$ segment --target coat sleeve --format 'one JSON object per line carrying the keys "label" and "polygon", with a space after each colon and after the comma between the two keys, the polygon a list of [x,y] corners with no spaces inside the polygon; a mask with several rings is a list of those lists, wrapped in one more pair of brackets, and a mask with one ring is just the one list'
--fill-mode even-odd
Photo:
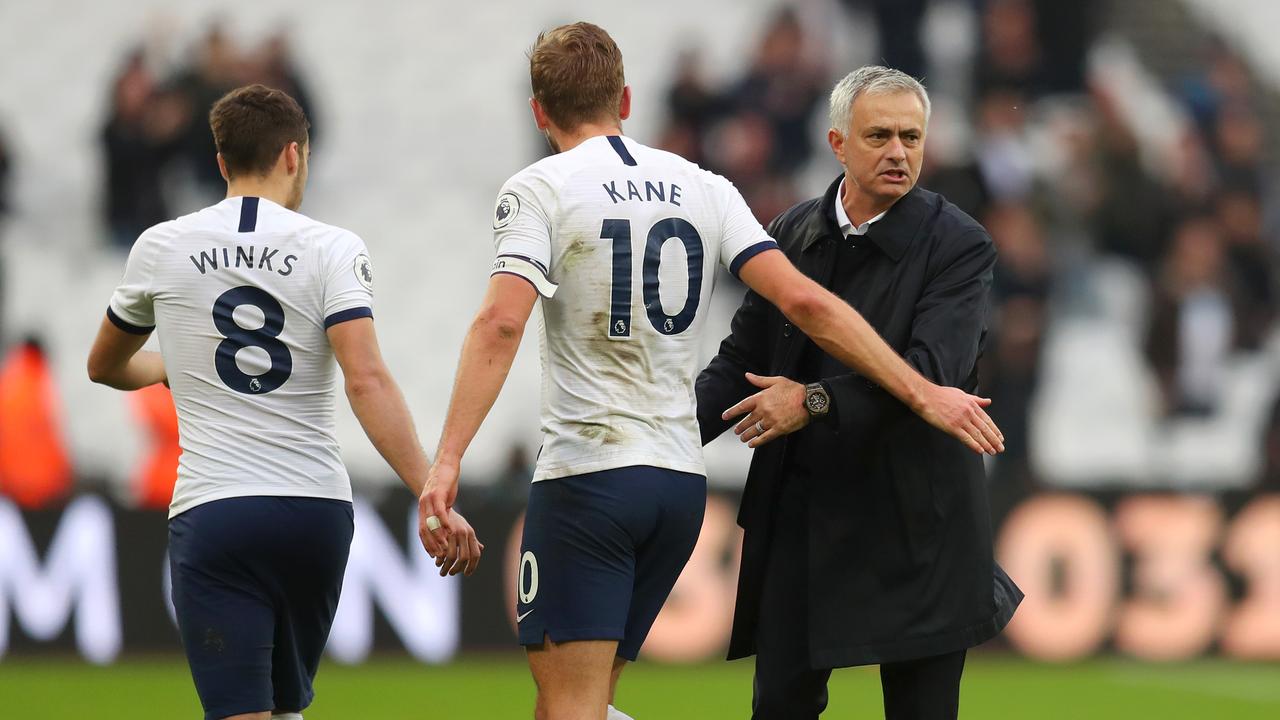
{"label": "coat sleeve", "polygon": [[[938,264],[942,266],[927,283],[915,307],[915,315],[904,358],[927,379],[939,385],[958,387],[972,393],[976,388],[976,367],[985,335],[996,254],[995,246],[985,231],[979,228],[966,232],[953,240],[943,240],[956,249]],[[823,379],[831,393],[835,428],[840,433],[860,433],[882,419],[885,413],[907,413],[907,408],[866,378],[854,373]]]}
{"label": "coat sleeve", "polygon": [[[768,313],[771,307],[768,301],[754,291],[748,290],[741,305],[732,318],[730,334],[721,342],[716,355],[698,377],[696,383],[697,415],[703,445],[709,443],[734,424],[735,420],[722,420],[720,413],[759,390],[744,378],[747,371],[767,376],[769,365],[769,347],[767,333]],[[781,218],[776,218],[767,229],[769,236],[777,238]]]}

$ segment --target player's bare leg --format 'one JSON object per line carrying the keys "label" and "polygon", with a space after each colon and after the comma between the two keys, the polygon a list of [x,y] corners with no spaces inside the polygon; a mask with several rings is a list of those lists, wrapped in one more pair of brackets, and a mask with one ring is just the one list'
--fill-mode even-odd
{"label": "player's bare leg", "polygon": [[629,662],[621,657],[615,656],[613,662],[613,666],[610,679],[609,696],[609,703],[613,705],[617,686],[621,674]]}
{"label": "player's bare leg", "polygon": [[609,701],[607,720],[635,720],[620,711],[614,706],[616,690],[619,679],[622,672],[628,664],[627,660],[621,657],[615,656],[610,680],[609,695]]}
{"label": "player's bare leg", "polygon": [[546,637],[542,646],[526,646],[529,663],[537,688],[536,720],[605,720],[613,675],[610,668],[617,651],[618,641],[589,640],[555,643]]}
{"label": "player's bare leg", "polygon": [[239,714],[234,716],[229,716],[223,720],[271,720],[272,715],[271,712],[258,712],[254,713]]}

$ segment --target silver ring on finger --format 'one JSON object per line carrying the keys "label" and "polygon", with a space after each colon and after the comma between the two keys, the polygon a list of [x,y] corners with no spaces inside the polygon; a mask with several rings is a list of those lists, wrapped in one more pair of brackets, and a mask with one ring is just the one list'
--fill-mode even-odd
{"label": "silver ring on finger", "polygon": [[754,425],[758,435],[762,434],[766,431],[761,421],[756,421],[758,422]]}

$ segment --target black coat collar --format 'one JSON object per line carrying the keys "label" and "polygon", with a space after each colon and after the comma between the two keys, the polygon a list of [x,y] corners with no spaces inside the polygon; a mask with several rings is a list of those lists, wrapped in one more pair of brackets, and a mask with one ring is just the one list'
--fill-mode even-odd
{"label": "black coat collar", "polygon": [[[901,259],[929,212],[932,194],[917,186],[891,206],[882,219],[871,225],[866,236],[870,240],[895,262]],[[835,215],[834,205],[841,182],[845,177],[842,173],[831,184],[824,195],[818,212],[811,216],[803,238],[802,251],[806,251],[822,237],[838,238],[842,237]]]}

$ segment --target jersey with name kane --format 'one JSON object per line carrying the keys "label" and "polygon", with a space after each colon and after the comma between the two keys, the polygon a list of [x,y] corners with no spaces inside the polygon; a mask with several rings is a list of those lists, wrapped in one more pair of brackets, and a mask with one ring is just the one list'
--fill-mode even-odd
{"label": "jersey with name kane", "polygon": [[704,326],[717,263],[736,273],[749,258],[776,247],[730,182],[674,154],[650,148],[620,136],[600,136],[527,167],[503,185],[493,215],[496,255],[492,272],[515,274],[529,281],[541,295],[542,423],[543,444],[534,477],[536,481],[643,464],[703,475],[705,471],[696,415],[694,384],[699,362],[700,334]]}
{"label": "jersey with name kane", "polygon": [[372,268],[363,241],[354,233],[310,219],[265,199],[233,197],[203,210],[150,228],[139,237],[130,254],[123,281],[111,298],[107,314],[119,328],[141,334],[155,327],[178,414],[181,453],[170,517],[211,500],[252,495],[313,497],[351,500],[350,484],[334,433],[335,363],[325,330],[336,323],[372,315]]}

